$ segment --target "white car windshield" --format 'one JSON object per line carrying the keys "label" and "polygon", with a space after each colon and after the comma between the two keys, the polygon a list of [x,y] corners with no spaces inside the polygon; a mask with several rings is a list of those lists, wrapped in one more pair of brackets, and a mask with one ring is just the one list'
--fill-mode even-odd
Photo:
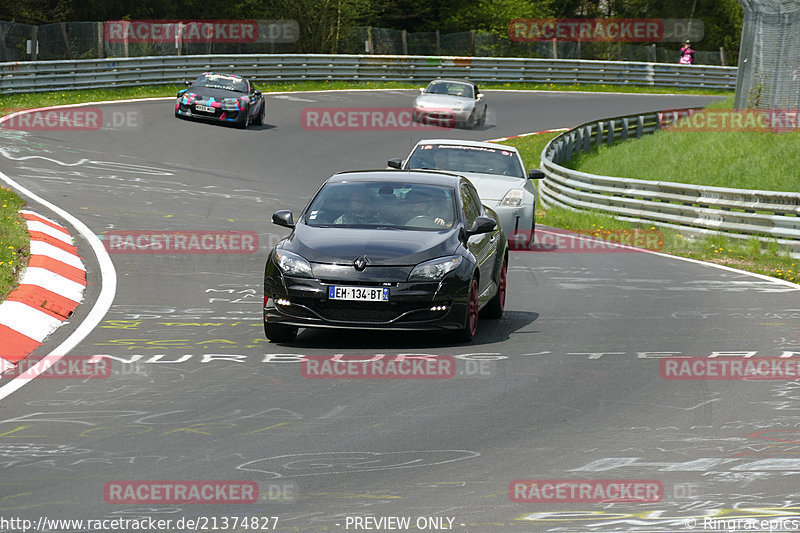
{"label": "white car windshield", "polygon": [[525,177],[525,173],[520,164],[515,152],[499,148],[492,148],[476,146],[448,144],[423,144],[417,146],[406,163],[406,169],[431,169],[491,174],[518,177]]}

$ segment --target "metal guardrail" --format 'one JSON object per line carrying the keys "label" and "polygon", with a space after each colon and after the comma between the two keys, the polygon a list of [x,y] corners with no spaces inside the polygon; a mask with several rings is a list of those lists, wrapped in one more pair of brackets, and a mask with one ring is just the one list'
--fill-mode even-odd
{"label": "metal guardrail", "polygon": [[592,209],[611,214],[620,219],[657,225],[694,233],[722,233],[739,238],[757,238],[787,246],[796,251],[800,250],[800,193],[737,189],[595,175],[573,170],[563,166],[576,152],[587,152],[593,147],[604,143],[610,145],[629,138],[637,138],[660,129],[665,120],[675,120],[677,111],[666,113],[652,113],[617,117],[586,123],[563,133],[547,144],[541,155],[541,167],[546,176],[539,186],[540,199],[543,205],[552,205],[574,209]]}
{"label": "metal guardrail", "polygon": [[164,56],[58,61],[0,62],[0,93],[33,92],[181,83],[206,71],[231,71],[259,82],[276,81],[414,81],[425,82],[437,77],[466,77],[477,82],[511,82],[628,85],[643,85],[682,88],[736,89],[737,67],[729,67],[610,61],[461,57],[346,55],[229,55]]}

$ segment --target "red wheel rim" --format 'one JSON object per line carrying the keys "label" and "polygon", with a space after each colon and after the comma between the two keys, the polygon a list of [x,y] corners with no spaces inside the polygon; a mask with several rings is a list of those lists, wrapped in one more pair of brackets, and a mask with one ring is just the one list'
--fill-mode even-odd
{"label": "red wheel rim", "polygon": [[471,336],[474,336],[477,330],[479,309],[478,296],[478,285],[476,280],[473,280],[470,288],[468,318],[468,325]]}

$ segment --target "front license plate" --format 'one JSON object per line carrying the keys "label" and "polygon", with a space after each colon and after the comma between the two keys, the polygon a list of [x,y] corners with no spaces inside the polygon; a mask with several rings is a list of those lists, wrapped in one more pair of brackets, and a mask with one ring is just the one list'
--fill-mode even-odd
{"label": "front license plate", "polygon": [[374,302],[389,301],[389,288],[359,287],[329,286],[329,299],[338,300],[365,301]]}
{"label": "front license plate", "polygon": [[209,106],[199,105],[195,105],[195,110],[198,111],[209,113],[215,113],[215,108]]}

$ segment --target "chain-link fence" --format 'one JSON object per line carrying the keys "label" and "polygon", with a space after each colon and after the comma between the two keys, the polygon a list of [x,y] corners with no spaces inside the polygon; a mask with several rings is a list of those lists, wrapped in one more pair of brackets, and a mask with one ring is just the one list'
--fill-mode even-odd
{"label": "chain-link fence", "polygon": [[[481,31],[472,31],[444,34],[437,32],[410,32],[383,28],[360,27],[341,29],[331,41],[330,50],[307,50],[301,28],[291,21],[238,21],[242,25],[252,24],[250,38],[233,38],[236,30],[224,26],[233,24],[237,21],[205,21],[221,25],[210,38],[191,38],[191,23],[147,21],[111,21],[107,22],[71,22],[35,26],[0,21],[0,61],[91,59],[109,57],[134,57],[168,55],[331,53],[352,54],[447,56],[615,60],[678,63],[679,51],[665,46],[600,42],[515,42],[505,36]],[[694,63],[705,65],[725,65],[724,52],[696,51]],[[225,39],[217,39],[220,30]],[[173,38],[177,33],[183,38]]]}
{"label": "chain-link fence", "polygon": [[800,3],[796,0],[738,0],[744,9],[744,21],[742,33],[736,96],[736,107],[767,108],[800,108]]}
{"label": "chain-link fence", "polygon": [[0,21],[0,61],[92,59],[108,57],[135,57],[167,55],[296,53],[295,45],[299,31],[297,23],[292,21],[253,20],[249,21],[208,21],[187,24],[174,22],[144,21],[71,22],[49,24],[37,26]]}

